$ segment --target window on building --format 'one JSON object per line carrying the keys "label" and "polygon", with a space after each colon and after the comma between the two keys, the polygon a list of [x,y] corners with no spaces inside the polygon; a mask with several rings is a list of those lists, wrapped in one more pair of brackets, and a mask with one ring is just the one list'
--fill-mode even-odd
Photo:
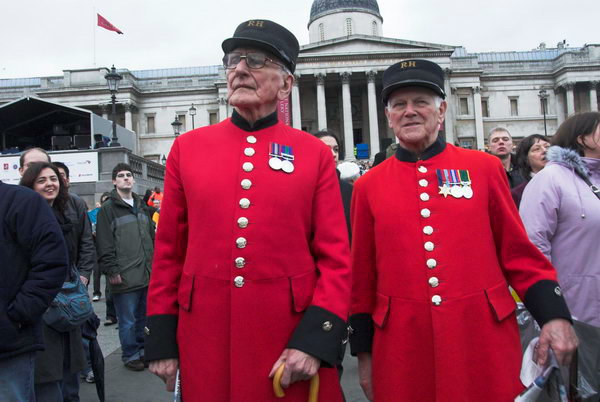
{"label": "window on building", "polygon": [[519,115],[518,110],[518,98],[510,98],[510,115],[513,116],[517,116]]}
{"label": "window on building", "polygon": [[209,115],[209,124],[211,125],[216,124],[219,122],[218,119],[218,113],[216,112],[210,112]]}
{"label": "window on building", "polygon": [[372,35],[375,36],[378,34],[378,28],[377,23],[378,22],[374,21],[372,23]]}
{"label": "window on building", "polygon": [[349,35],[347,36],[352,35],[352,20],[351,18],[347,18],[346,21],[346,34]]}
{"label": "window on building", "polygon": [[184,113],[179,113],[177,114],[179,122],[182,124],[180,128],[180,132],[183,133],[187,131],[186,124],[186,114]]}
{"label": "window on building", "polygon": [[155,127],[155,115],[146,115],[146,133],[154,133],[156,132]]}
{"label": "window on building", "polygon": [[481,102],[482,110],[482,117],[489,117],[489,111],[488,100],[486,97],[484,100],[483,98]]}
{"label": "window on building", "polygon": [[473,149],[473,140],[471,139],[460,139],[459,142],[459,146],[462,148],[469,149]]}
{"label": "window on building", "polygon": [[466,97],[460,97],[460,115],[469,115],[468,98]]}
{"label": "window on building", "polygon": [[324,25],[323,23],[320,23],[318,27],[319,31],[320,42],[325,40]]}

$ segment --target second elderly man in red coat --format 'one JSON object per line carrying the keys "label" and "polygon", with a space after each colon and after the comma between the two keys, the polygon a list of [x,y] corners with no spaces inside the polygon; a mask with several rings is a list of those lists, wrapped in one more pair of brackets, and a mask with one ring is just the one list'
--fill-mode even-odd
{"label": "second elderly man in red coat", "polygon": [[567,363],[577,342],[553,267],[528,239],[510,194],[505,173],[498,159],[483,152],[462,149],[446,143],[438,133],[446,111],[443,69],[428,60],[406,60],[392,66],[384,73],[382,96],[388,121],[399,142],[396,154],[368,172],[355,184],[352,203],[353,257],[352,326],[351,346],[353,354],[358,354],[361,386],[371,401],[513,401],[522,389],[519,379],[521,352],[518,329],[514,313],[516,306],[509,292],[509,284],[515,289],[542,328],[537,357],[540,362],[546,361],[549,346],[553,348],[560,362]]}
{"label": "second elderly man in red coat", "polygon": [[183,401],[276,401],[271,378],[280,365],[285,363],[281,384],[286,389],[286,401],[307,401],[310,380],[318,371],[321,383],[319,397],[321,401],[342,401],[342,395],[336,366],[341,362],[350,300],[350,268],[348,239],[337,176],[330,150],[317,138],[287,126],[277,120],[276,103],[288,97],[291,91],[299,45],[294,35],[282,26],[267,20],[250,20],[239,25],[233,36],[222,43],[229,99],[235,110],[232,117],[212,126],[196,129],[177,138],[169,154],[160,224],[157,235],[152,276],[148,297],[148,315],[145,359],[150,362],[150,370],[165,380],[172,390],[177,368],[180,372]]}

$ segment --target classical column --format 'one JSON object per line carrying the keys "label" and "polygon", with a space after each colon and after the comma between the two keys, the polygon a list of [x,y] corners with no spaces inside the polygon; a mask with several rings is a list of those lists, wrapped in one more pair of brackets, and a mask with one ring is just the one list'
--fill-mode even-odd
{"label": "classical column", "polygon": [[352,113],[350,89],[350,77],[351,73],[346,72],[341,73],[342,87],[343,120],[344,124],[344,140],[345,160],[355,160],[354,151],[353,125],[352,123]]}
{"label": "classical column", "polygon": [[228,118],[228,111],[227,100],[225,97],[221,97],[218,99],[219,105],[219,121],[222,121]]}
{"label": "classical column", "polygon": [[107,120],[108,120],[109,106],[110,105],[105,104],[101,104],[100,107],[102,115],[103,118]]}
{"label": "classical column", "polygon": [[325,75],[321,73],[315,75],[317,82],[317,104],[318,126],[318,130],[323,130],[327,129],[326,109],[325,88]]}
{"label": "classical column", "polygon": [[299,83],[300,75],[294,75],[294,81],[292,89],[292,126],[297,129],[301,129],[301,109],[299,89]]}
{"label": "classical column", "polygon": [[445,128],[445,132],[446,142],[451,144],[455,143],[456,139],[454,135],[454,103],[452,99],[451,100],[452,94],[450,84],[451,69],[447,68],[444,70],[445,74],[444,90],[446,94],[446,101],[448,105],[446,111],[445,122],[444,124]]}
{"label": "classical column", "polygon": [[[555,100],[555,105],[557,120],[557,127],[560,126],[565,119],[564,106],[564,97],[567,93],[562,91],[563,87],[559,86],[554,88]],[[548,114],[548,109],[547,112]]]}
{"label": "classical column", "polygon": [[375,82],[377,73],[376,71],[367,71],[368,89],[368,104],[369,120],[370,142],[370,155],[373,156],[380,151],[377,105]]}
{"label": "classical column", "polygon": [[132,114],[132,110],[134,106],[131,103],[128,102],[124,103],[125,115],[125,128],[128,130],[133,131]]}
{"label": "classical column", "polygon": [[590,95],[590,110],[593,111],[598,111],[598,104],[597,91],[597,87],[600,82],[600,81],[591,81],[590,84],[591,84]]}
{"label": "classical column", "polygon": [[475,117],[476,139],[476,150],[484,150],[485,148],[484,130],[483,126],[482,111],[480,88],[481,87],[477,86],[472,88],[474,96],[474,111]]}
{"label": "classical column", "polygon": [[574,96],[574,88],[575,84],[571,82],[564,84],[564,86],[566,89],[567,112],[567,116],[569,116],[575,113]]}

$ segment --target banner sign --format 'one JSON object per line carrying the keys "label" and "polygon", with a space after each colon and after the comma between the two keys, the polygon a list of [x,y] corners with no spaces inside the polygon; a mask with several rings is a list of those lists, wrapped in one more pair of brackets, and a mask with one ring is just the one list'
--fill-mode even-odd
{"label": "banner sign", "polygon": [[[93,182],[98,181],[98,152],[71,152],[69,153],[54,153],[50,154],[52,160],[63,162],[69,168],[70,174],[70,183]],[[19,155],[0,155],[0,180],[5,183],[10,184],[18,184],[20,180],[19,167]]]}

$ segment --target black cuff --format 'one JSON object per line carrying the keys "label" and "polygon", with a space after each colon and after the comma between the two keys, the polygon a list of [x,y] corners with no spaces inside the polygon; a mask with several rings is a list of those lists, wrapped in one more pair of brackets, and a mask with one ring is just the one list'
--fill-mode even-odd
{"label": "black cuff", "polygon": [[164,314],[149,316],[146,319],[146,326],[144,330],[145,334],[144,357],[144,361],[151,361],[165,359],[178,358],[178,348],[176,338],[178,319],[177,315],[168,315]]}
{"label": "black cuff", "polygon": [[374,331],[373,322],[370,314],[366,313],[352,315],[350,318],[350,325],[351,329],[350,334],[351,355],[355,356],[359,353],[368,352],[369,354],[372,350],[372,346]]}
{"label": "black cuff", "polygon": [[344,349],[342,344],[347,334],[347,326],[345,321],[335,314],[317,306],[309,306],[305,312],[303,317],[294,332],[287,346],[289,348],[297,349],[321,360],[322,367],[334,367],[342,362]]}
{"label": "black cuff", "polygon": [[526,307],[541,327],[550,320],[559,318],[567,320],[572,323],[571,315],[566,303],[562,295],[562,290],[557,282],[549,280],[542,280],[529,287],[526,293],[524,303]]}

